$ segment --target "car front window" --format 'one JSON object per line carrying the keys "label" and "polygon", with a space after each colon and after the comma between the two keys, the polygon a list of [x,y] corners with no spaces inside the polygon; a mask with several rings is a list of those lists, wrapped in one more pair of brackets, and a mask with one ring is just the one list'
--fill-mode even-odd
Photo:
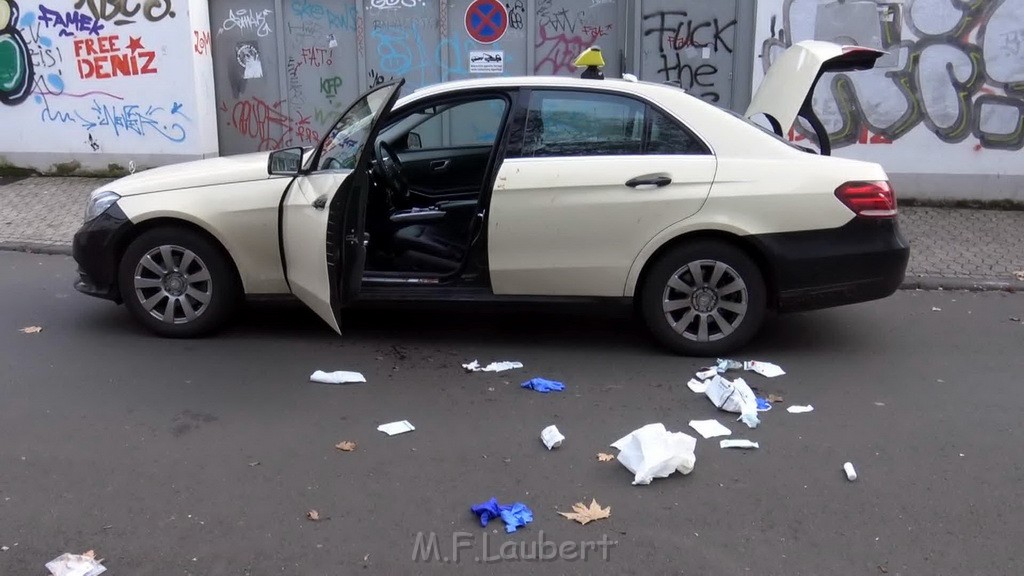
{"label": "car front window", "polygon": [[387,102],[390,95],[390,90],[376,90],[356,102],[338,121],[332,128],[324,142],[318,160],[316,170],[330,170],[353,169],[364,148],[376,114]]}

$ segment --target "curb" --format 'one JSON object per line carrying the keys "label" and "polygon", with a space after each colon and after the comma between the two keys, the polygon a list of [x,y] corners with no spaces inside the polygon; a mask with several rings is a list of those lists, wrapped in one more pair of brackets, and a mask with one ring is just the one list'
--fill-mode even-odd
{"label": "curb", "polygon": [[72,255],[72,249],[70,245],[9,241],[4,241],[0,243],[0,250],[52,255],[64,255],[68,256]]}
{"label": "curb", "polygon": [[987,291],[1024,292],[1024,281],[1010,280],[1001,280],[988,278],[984,279],[977,279],[953,277],[937,277],[926,276],[905,279],[899,289],[904,290],[929,290]]}
{"label": "curb", "polygon": [[[899,287],[900,290],[921,290],[932,291],[941,290],[972,291],[981,292],[985,291],[1024,292],[1024,281],[1010,279],[1002,280],[988,278],[978,279],[951,277],[922,276],[905,278]],[[12,251],[51,255],[60,255],[71,256],[72,252],[71,245],[34,243],[30,242],[0,242],[0,251]]]}

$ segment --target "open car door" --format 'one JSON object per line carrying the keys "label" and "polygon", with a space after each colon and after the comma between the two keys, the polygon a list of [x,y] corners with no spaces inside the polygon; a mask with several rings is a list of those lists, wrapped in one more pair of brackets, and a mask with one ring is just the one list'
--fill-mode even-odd
{"label": "open car door", "polygon": [[376,87],[359,98],[343,113],[311,155],[303,162],[303,149],[287,149],[274,152],[270,157],[268,171],[272,174],[290,174],[295,176],[283,194],[279,210],[280,247],[285,276],[291,292],[340,334],[340,308],[358,292],[365,261],[366,247],[364,221],[369,183],[369,167],[381,120],[393,107],[404,79]]}
{"label": "open car door", "polygon": [[813,110],[812,99],[815,88],[822,75],[827,72],[841,72],[871,69],[886,52],[861,46],[845,46],[829,42],[808,40],[799,42],[788,49],[771,65],[745,113],[746,117],[751,119],[758,114],[764,114],[777,134],[783,137],[799,116],[807,120],[816,134],[822,155],[830,155],[831,148],[826,129]]}

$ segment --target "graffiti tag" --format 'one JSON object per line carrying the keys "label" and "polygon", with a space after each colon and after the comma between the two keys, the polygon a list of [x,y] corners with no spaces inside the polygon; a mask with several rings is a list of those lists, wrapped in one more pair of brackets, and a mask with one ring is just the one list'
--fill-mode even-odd
{"label": "graffiti tag", "polygon": [[422,0],[371,0],[370,4],[371,8],[380,10],[393,9],[404,7],[415,7],[423,4]]}
{"label": "graffiti tag", "polygon": [[46,27],[58,30],[58,35],[62,37],[72,37],[77,32],[85,32],[96,37],[104,29],[104,25],[98,20],[89,15],[77,10],[61,12],[46,7],[40,4],[39,9],[38,21],[46,25]]}
{"label": "graffiti tag", "polygon": [[341,13],[335,12],[329,8],[311,0],[292,0],[291,5],[293,14],[300,18],[318,21],[325,21],[329,28],[348,30],[356,30],[357,24],[357,7],[353,5],[348,7]]}
{"label": "graffiti tag", "polygon": [[146,20],[153,22],[161,21],[165,18],[174,18],[177,14],[173,11],[171,0],[77,0],[74,6],[75,10],[82,10],[86,5],[94,19],[119,25],[134,24],[136,15],[141,11]]}
{"label": "graffiti tag", "polygon": [[158,70],[155,64],[156,51],[145,50],[140,37],[129,37],[129,44],[123,48],[118,45],[119,35],[110,35],[96,38],[82,38],[74,40],[74,48],[79,76],[83,79],[105,79],[114,77],[156,74]]}
{"label": "graffiti tag", "polygon": [[7,105],[15,105],[25,101],[31,90],[31,81],[35,74],[27,43],[21,33],[17,28],[18,6],[14,0],[0,0],[0,5],[7,9],[3,19],[0,23],[0,44],[6,48],[0,52],[0,103]]}
{"label": "graffiti tag", "polygon": [[[293,144],[297,139],[299,143],[312,143],[319,142],[320,136],[310,125],[310,117],[298,115],[298,119],[292,119],[281,110],[284,99],[271,104],[257,97],[236,102],[231,111],[231,125],[242,135],[257,140],[258,150],[262,151],[278,149]],[[226,111],[227,105],[222,103],[222,110]],[[275,137],[274,132],[281,132],[280,136]]]}
{"label": "graffiti tag", "polygon": [[273,12],[268,9],[260,10],[246,9],[229,10],[229,15],[223,22],[220,29],[218,31],[218,35],[224,32],[238,29],[241,32],[255,32],[258,37],[265,37],[272,33],[268,18]]}
{"label": "graffiti tag", "polygon": [[210,53],[211,35],[210,31],[193,30],[194,38],[194,42],[193,46],[195,54],[202,55]]}

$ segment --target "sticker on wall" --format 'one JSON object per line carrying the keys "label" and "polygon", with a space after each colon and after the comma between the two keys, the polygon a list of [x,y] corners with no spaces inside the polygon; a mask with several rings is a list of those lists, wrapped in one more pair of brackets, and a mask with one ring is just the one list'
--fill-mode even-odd
{"label": "sticker on wall", "polygon": [[491,44],[501,39],[507,30],[509,22],[508,13],[504,4],[498,0],[473,0],[467,8],[465,18],[465,27],[468,34],[474,41],[483,44]]}
{"label": "sticker on wall", "polygon": [[504,55],[504,51],[492,51],[488,52],[480,51],[470,51],[469,73],[503,73]]}
{"label": "sticker on wall", "polygon": [[336,48],[338,45],[335,35],[332,33],[328,35],[328,47],[331,48]]}
{"label": "sticker on wall", "polygon": [[237,61],[243,69],[243,79],[257,79],[263,77],[263,71],[257,44],[255,41],[240,42],[236,46],[236,53]]}

